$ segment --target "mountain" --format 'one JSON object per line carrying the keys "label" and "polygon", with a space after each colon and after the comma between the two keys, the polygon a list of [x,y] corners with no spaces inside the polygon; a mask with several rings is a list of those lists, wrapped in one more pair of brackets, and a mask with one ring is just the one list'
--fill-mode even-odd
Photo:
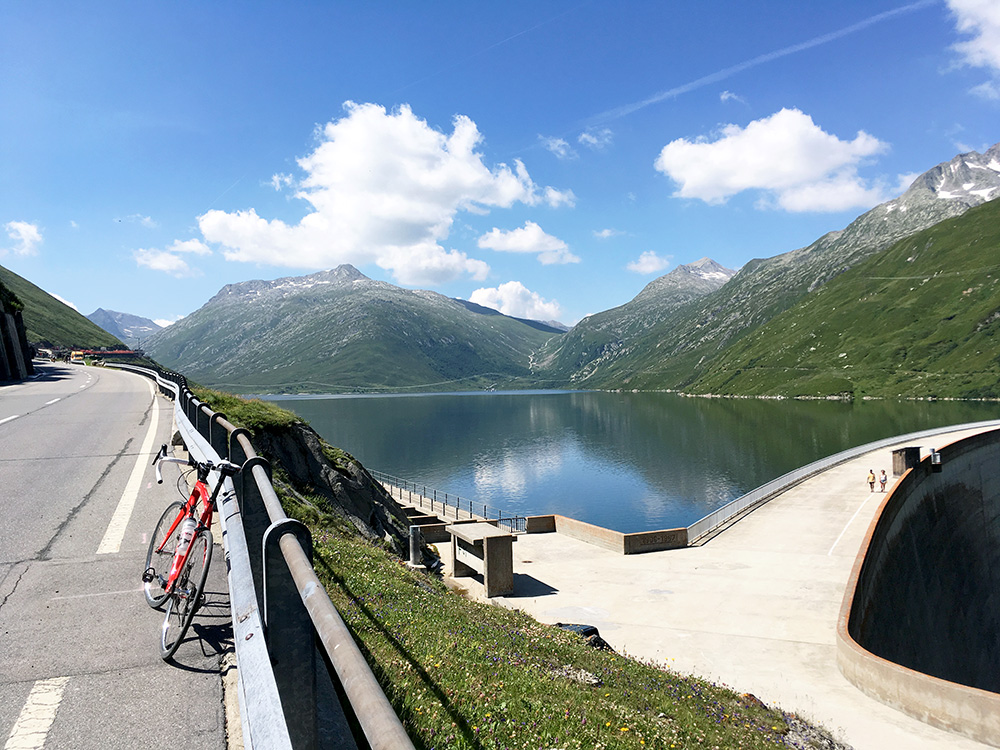
{"label": "mountain", "polygon": [[[715,356],[829,281],[901,239],[1000,196],[1000,143],[981,154],[972,151],[939,165],[917,178],[902,196],[871,209],[842,230],[829,233],[807,247],[765,259],[752,259],[732,279],[715,290],[664,312],[658,311],[645,326],[636,321],[631,303],[603,314],[604,339],[567,334],[557,354],[545,360],[551,377],[564,379],[575,387],[684,388],[713,369]],[[589,318],[579,324],[593,328]]]}
{"label": "mountain", "polygon": [[500,383],[510,385],[529,377],[533,354],[545,341],[562,333],[549,325],[518,320],[488,309],[428,291],[408,290],[368,278],[349,264],[306,276],[226,285],[200,309],[150,337],[144,349],[161,364],[179,371],[201,384],[245,392],[336,392],[369,389],[444,389],[489,387]]}
{"label": "mountain", "polygon": [[93,323],[78,312],[12,271],[0,266],[0,281],[14,293],[24,305],[23,316],[27,339],[31,344],[69,348],[97,349],[102,347],[121,348],[122,342]]}
{"label": "mountain", "polygon": [[164,328],[151,320],[135,315],[98,308],[92,313],[86,316],[89,320],[120,340],[136,348],[140,347],[142,342],[154,333]]}
{"label": "mountain", "polygon": [[693,263],[681,266],[649,283],[633,300],[621,306],[586,317],[561,338],[551,340],[538,357],[538,369],[548,375],[567,377],[576,384],[586,384],[589,378],[597,374],[605,381],[615,377],[617,360],[628,360],[630,353],[629,342],[643,340],[648,332],[668,320],[672,313],[687,304],[721,288],[735,274],[707,257]]}
{"label": "mountain", "polygon": [[993,201],[906,238],[842,274],[727,349],[698,380],[685,387],[689,392],[803,396],[842,394],[888,397],[1000,397],[1000,265],[996,262],[1000,251],[1000,201]]}

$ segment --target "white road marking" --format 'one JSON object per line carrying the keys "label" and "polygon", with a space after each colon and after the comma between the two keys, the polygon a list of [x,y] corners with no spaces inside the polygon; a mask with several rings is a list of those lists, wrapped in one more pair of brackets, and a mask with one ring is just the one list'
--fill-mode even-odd
{"label": "white road marking", "polygon": [[65,676],[35,682],[6,742],[4,750],[39,750],[44,746],[47,735],[54,720],[61,701],[64,689],[70,678]]}
{"label": "white road marking", "polygon": [[60,401],[61,397],[60,398],[56,398],[49,401],[44,404],[46,405],[51,405],[56,403]]}
{"label": "white road marking", "polygon": [[11,421],[18,418],[21,415],[14,415],[1,419],[0,420],[0,424],[3,424]]}
{"label": "white road marking", "polygon": [[65,600],[70,600],[109,596],[114,596],[124,594],[132,594],[143,591],[143,587],[141,586],[132,589],[73,595],[52,597],[48,600],[51,602]]}
{"label": "white road marking", "polygon": [[870,498],[875,495],[872,493],[868,493],[864,502],[858,508],[847,523],[833,544],[828,552],[828,556],[832,556],[832,552],[855,519],[867,503]]}
{"label": "white road marking", "polygon": [[158,423],[158,406],[151,382],[146,380],[153,402],[150,424],[131,474],[104,536],[97,550],[96,554],[106,554],[119,552],[125,531],[136,502],[143,477],[156,435]]}

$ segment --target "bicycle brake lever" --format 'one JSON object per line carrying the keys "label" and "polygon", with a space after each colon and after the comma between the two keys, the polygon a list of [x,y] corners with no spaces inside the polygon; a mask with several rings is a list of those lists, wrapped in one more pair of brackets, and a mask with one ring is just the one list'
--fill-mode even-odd
{"label": "bicycle brake lever", "polygon": [[162,458],[166,457],[167,453],[167,448],[166,444],[162,444],[160,449],[154,457],[152,463],[154,466]]}

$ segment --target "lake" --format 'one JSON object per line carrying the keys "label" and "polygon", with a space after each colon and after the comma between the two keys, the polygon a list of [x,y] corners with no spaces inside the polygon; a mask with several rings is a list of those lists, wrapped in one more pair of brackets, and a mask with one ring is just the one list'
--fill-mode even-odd
{"label": "lake", "polygon": [[687,526],[723,504],[772,479],[815,460],[878,439],[946,425],[995,419],[1000,415],[1000,404],[971,402],[875,401],[861,402],[686,398],[675,394],[560,391],[523,391],[374,396],[266,397],[303,417],[328,441],[352,454],[365,466],[519,515],[557,513],[625,533]]}

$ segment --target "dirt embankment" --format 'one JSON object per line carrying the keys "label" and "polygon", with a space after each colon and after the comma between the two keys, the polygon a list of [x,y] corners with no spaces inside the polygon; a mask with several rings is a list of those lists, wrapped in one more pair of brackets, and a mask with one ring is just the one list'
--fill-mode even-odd
{"label": "dirt embankment", "polygon": [[324,503],[322,510],[334,513],[346,519],[366,538],[388,542],[399,556],[407,555],[409,521],[401,508],[353,457],[330,446],[308,424],[296,423],[289,426],[263,428],[255,431],[253,441],[258,452],[269,460],[275,468],[280,467],[296,492],[313,496]]}

